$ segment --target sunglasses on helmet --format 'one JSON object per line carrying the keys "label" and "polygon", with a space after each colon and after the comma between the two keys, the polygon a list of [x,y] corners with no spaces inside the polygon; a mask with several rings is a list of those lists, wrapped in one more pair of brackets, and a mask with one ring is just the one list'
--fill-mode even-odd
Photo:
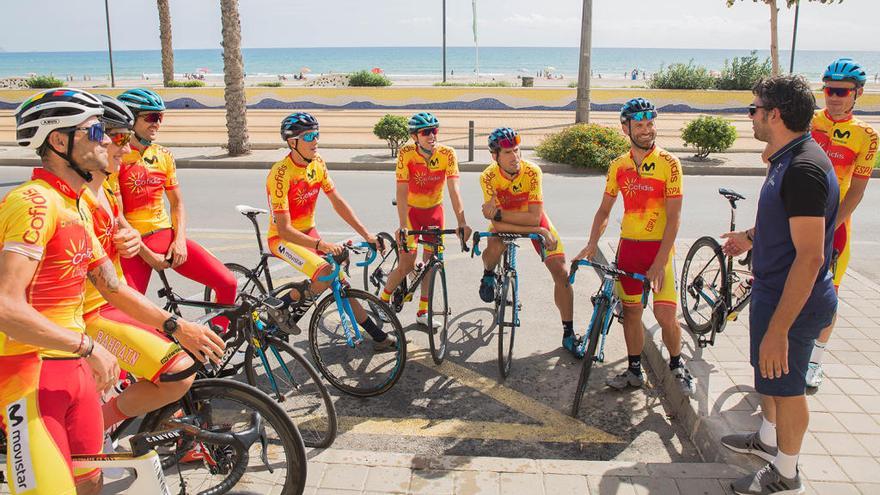
{"label": "sunglasses on helmet", "polygon": [[418,131],[418,134],[422,136],[437,135],[439,130],[439,129],[435,127],[436,128],[430,128],[422,129]]}
{"label": "sunglasses on helmet", "polygon": [[303,134],[298,137],[298,139],[301,139],[306,142],[310,143],[315,141],[319,139],[319,131],[315,130],[316,131],[310,131]]}
{"label": "sunglasses on helmet", "polygon": [[123,147],[130,142],[132,136],[132,132],[128,131],[118,132],[107,133],[113,144],[118,147]]}
{"label": "sunglasses on helmet", "polygon": [[72,129],[75,131],[88,131],[88,140],[99,143],[102,142],[105,135],[105,128],[103,122],[96,122],[90,126],[80,127],[76,127]]}
{"label": "sunglasses on helmet", "polygon": [[160,112],[149,112],[151,113],[142,114],[144,121],[148,123],[162,123],[164,116],[164,114]]}
{"label": "sunglasses on helmet", "polygon": [[827,96],[848,97],[856,89],[852,88],[845,88],[824,86],[823,89],[824,94]]}

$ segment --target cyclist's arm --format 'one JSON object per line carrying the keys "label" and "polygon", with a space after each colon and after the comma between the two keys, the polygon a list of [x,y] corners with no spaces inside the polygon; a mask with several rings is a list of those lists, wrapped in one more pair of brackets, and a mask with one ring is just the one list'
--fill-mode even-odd
{"label": "cyclist's arm", "polygon": [[88,271],[88,279],[110,304],[134,319],[154,328],[161,328],[164,321],[169,318],[171,314],[159,308],[146,297],[119,280],[113,265],[109,259]]}
{"label": "cyclist's arm", "polygon": [[407,226],[407,217],[409,208],[408,201],[408,197],[409,187],[407,182],[397,182],[396,191],[396,197],[397,209],[399,220],[399,226]]}
{"label": "cyclist's arm", "polygon": [[529,203],[527,212],[519,212],[503,211],[501,222],[492,221],[494,227],[499,231],[504,231],[498,226],[499,224],[523,226],[524,227],[536,227],[540,225],[543,214],[543,203]]}
{"label": "cyclist's arm", "polygon": [[835,229],[848,220],[863,198],[868,182],[868,178],[857,177],[853,176],[850,187],[843,199],[840,205],[835,223]]}
{"label": "cyclist's arm", "polygon": [[618,197],[607,194],[603,194],[602,201],[594,216],[594,219],[591,228],[588,243],[589,244],[597,245],[607,226],[610,215],[617,198]]}
{"label": "cyclist's arm", "polygon": [[370,236],[369,233],[360,221],[350,206],[338,192],[338,191],[334,189],[326,194],[337,214],[362,237],[367,240]]}
{"label": "cyclist's arm", "polygon": [[282,240],[313,249],[317,249],[318,241],[295,228],[291,224],[289,211],[271,213],[274,217],[279,236]]}
{"label": "cyclist's arm", "polygon": [[505,222],[492,222],[493,228],[495,232],[526,234],[534,234],[532,233],[540,234],[544,229],[539,226],[527,226],[514,224],[510,224]]}
{"label": "cyclist's arm", "polygon": [[75,352],[80,345],[82,338],[80,334],[55,324],[31,306],[27,301],[26,295],[27,289],[39,265],[39,261],[10,251],[0,251],[0,323],[5,334],[19,342],[44,348],[71,352]]}
{"label": "cyclist's arm", "polygon": [[175,241],[180,242],[185,241],[186,236],[185,232],[186,224],[186,217],[183,200],[183,196],[179,187],[177,187],[165,191],[169,201],[172,225],[175,237]]}
{"label": "cyclist's arm", "polygon": [[680,227],[680,222],[682,203],[682,196],[675,198],[667,198],[666,203],[666,212],[667,222],[664,231],[660,247],[655,258],[655,263],[661,263],[665,265],[674,246],[678,231]]}
{"label": "cyclist's arm", "polygon": [[453,211],[457,220],[458,226],[462,226],[467,225],[465,216],[463,203],[460,191],[460,179],[457,177],[451,177],[447,179],[447,187],[449,191],[450,199],[453,207]]}

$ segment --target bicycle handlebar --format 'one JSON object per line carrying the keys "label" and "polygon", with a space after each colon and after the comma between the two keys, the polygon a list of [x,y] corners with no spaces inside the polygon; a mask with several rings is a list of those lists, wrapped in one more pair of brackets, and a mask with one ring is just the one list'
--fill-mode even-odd
{"label": "bicycle handlebar", "polygon": [[543,235],[534,233],[527,234],[523,233],[485,232],[477,232],[475,231],[473,235],[471,257],[481,255],[481,252],[479,248],[479,239],[486,237],[498,237],[509,240],[522,239],[528,239],[539,242],[541,249],[541,260],[544,261],[546,257],[546,248],[544,244],[545,239]]}
{"label": "bicycle handlebar", "polygon": [[[442,235],[456,235],[460,241],[462,251],[467,252],[470,250],[467,244],[467,240],[464,236],[464,229],[460,227],[456,229],[446,229],[432,228],[417,230],[407,230],[405,229],[400,232],[404,242],[400,243],[403,251],[407,253],[409,252],[409,248],[405,240],[408,235],[433,236],[438,238]],[[438,241],[435,245],[441,245],[442,243]],[[425,242],[428,244],[434,244],[436,243]]]}
{"label": "bicycle handlebar", "polygon": [[642,295],[642,305],[646,307],[648,293],[650,292],[651,286],[650,282],[644,274],[629,272],[612,266],[599,263],[588,260],[574,260],[571,264],[569,279],[569,283],[573,285],[575,281],[576,273],[580,266],[589,266],[602,272],[613,275],[616,280],[622,277],[628,277],[636,280],[642,282],[643,286]]}
{"label": "bicycle handlebar", "polygon": [[376,246],[366,242],[361,242],[357,244],[343,244],[344,250],[338,257],[331,254],[324,255],[323,258],[330,264],[332,271],[329,275],[317,278],[317,280],[325,282],[332,281],[338,277],[342,267],[349,258],[349,252],[360,253],[362,248],[369,249],[369,254],[365,261],[356,263],[357,266],[365,266],[371,264],[377,256]]}

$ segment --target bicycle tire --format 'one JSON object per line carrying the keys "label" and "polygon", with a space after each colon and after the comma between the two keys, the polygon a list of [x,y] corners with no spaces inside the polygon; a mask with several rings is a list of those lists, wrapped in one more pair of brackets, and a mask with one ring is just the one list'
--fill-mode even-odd
{"label": "bicycle tire", "polygon": [[[200,427],[217,427],[216,421],[201,416],[205,413],[212,414],[227,401],[239,404],[229,411],[240,412],[244,406],[247,417],[252,412],[257,412],[262,417],[265,434],[270,427],[277,434],[277,438],[266,440],[269,447],[280,447],[284,457],[275,462],[269,459],[274,469],[286,468],[280,493],[299,495],[304,492],[307,473],[307,459],[302,438],[295,425],[276,402],[252,386],[228,379],[201,379],[194,382],[185,399],[147,414],[141,424],[140,432],[157,431],[162,424],[182,409],[186,415],[196,414],[200,415]],[[259,440],[252,445],[247,468],[256,468],[243,473],[247,483],[262,484],[268,483],[261,476],[265,467],[261,461],[262,445]],[[163,457],[163,469],[168,469],[177,463],[191,444],[183,444],[182,448],[177,448],[170,454]],[[201,495],[220,495],[234,488],[237,482],[231,485],[224,480],[208,489],[197,493]],[[275,448],[267,449],[267,456],[277,457]],[[205,464],[189,463],[184,466],[178,465],[178,469]],[[197,411],[189,410],[188,402],[196,406]],[[278,474],[274,473],[271,483],[277,483]],[[216,419],[228,420],[222,415]]]}
{"label": "bicycle tire", "polygon": [[[316,366],[323,376],[336,388],[344,393],[359,397],[367,397],[379,395],[391,389],[402,375],[406,360],[406,339],[402,326],[393,310],[376,296],[364,291],[347,287],[342,287],[342,298],[359,301],[369,317],[381,329],[395,336],[398,344],[391,361],[380,358],[391,353],[377,352],[372,350],[372,339],[362,330],[363,340],[355,344],[354,348],[348,346],[333,294],[329,294],[319,301],[313,312],[309,326],[309,343]],[[365,369],[378,355],[379,369],[387,371],[369,373]],[[378,311],[384,311],[386,322],[379,316]],[[324,345],[323,337],[329,341]]]}
{"label": "bicycle tire", "polygon": [[[237,263],[226,263],[223,265],[235,275],[237,280],[245,279],[244,284],[237,288],[237,293],[245,293],[253,295],[266,295],[267,291],[264,285],[256,276],[253,271]],[[211,287],[206,286],[204,290],[204,301],[209,302],[215,302],[214,292]],[[211,312],[211,309],[206,309],[206,314]],[[236,302],[239,302],[237,297]]]}
{"label": "bicycle tire", "polygon": [[[432,358],[435,364],[441,365],[447,353],[449,315],[448,296],[445,272],[445,268],[441,262],[433,266],[427,276],[429,277],[427,318],[428,322],[429,345]],[[434,320],[440,321],[440,326],[434,329]]]}
{"label": "bicycle tire", "polygon": [[[267,369],[262,360],[258,357],[254,346],[249,346],[245,354],[245,372],[248,384],[256,387],[278,403],[289,417],[293,419],[307,447],[320,448],[329,447],[335,439],[338,431],[338,422],[335,407],[326,387],[315,369],[302,354],[287,343],[273,336],[268,336],[263,347],[265,357],[271,369],[275,363],[277,370]],[[273,387],[272,382],[267,378],[266,372],[271,372],[278,388]],[[261,368],[264,372],[262,377],[258,375]]]}
{"label": "bicycle tire", "polygon": [[377,295],[383,290],[386,284],[388,275],[399,265],[399,247],[393,236],[385,232],[380,232],[376,237],[383,240],[385,245],[388,250],[385,254],[377,253],[377,259],[372,263],[363,267],[363,286],[365,291],[372,294]]}
{"label": "bicycle tire", "polygon": [[609,315],[610,308],[608,299],[604,297],[600,297],[596,303],[593,314],[594,316],[588,331],[589,339],[583,359],[581,370],[572,405],[571,414],[572,417],[577,417],[580,405],[583,395],[587,388],[591,371],[595,361],[594,359],[600,338],[603,331],[605,322]]}
{"label": "bicycle tire", "polygon": [[[509,272],[503,279],[500,294],[496,318],[496,322],[498,327],[498,364],[501,377],[505,378],[509,375],[512,363],[512,354],[514,341],[516,322],[515,308],[518,303],[518,292],[515,272]],[[507,335],[507,339],[505,339],[505,329],[509,329]],[[508,314],[510,317],[510,322],[506,321]],[[511,297],[508,302],[508,295]]]}
{"label": "bicycle tire", "polygon": [[[683,264],[680,282],[680,293],[682,312],[686,323],[691,332],[696,335],[705,335],[712,330],[717,304],[724,304],[725,285],[727,281],[727,269],[721,247],[715,239],[709,236],[705,236],[698,239],[690,248]],[[696,294],[704,294],[707,287],[718,298],[710,303]],[[701,250],[708,250],[707,261],[695,259]],[[704,306],[704,315],[696,311]],[[710,277],[705,277],[703,273],[710,273]],[[717,263],[717,267],[709,266]]]}

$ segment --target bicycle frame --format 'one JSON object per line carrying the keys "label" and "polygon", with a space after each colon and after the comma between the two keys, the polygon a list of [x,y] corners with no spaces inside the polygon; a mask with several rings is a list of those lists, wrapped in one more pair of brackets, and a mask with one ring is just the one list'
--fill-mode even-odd
{"label": "bicycle frame", "polygon": [[238,207],[239,211],[249,219],[253,225],[260,254],[260,260],[253,270],[254,276],[258,279],[262,276],[266,283],[266,290],[270,293],[275,290],[268,264],[268,260],[275,257],[271,252],[265,250],[262,240],[261,233],[256,217],[257,213],[247,213],[242,211],[241,207]]}
{"label": "bicycle frame", "polygon": [[[358,344],[364,340],[352,308],[350,303],[347,298],[342,298],[342,283],[339,275],[342,268],[342,265],[336,261],[332,255],[325,255],[324,258],[330,265],[332,269],[332,273],[326,276],[318,277],[318,281],[331,282],[330,287],[332,291],[332,296],[335,300],[345,335],[347,344],[350,348],[354,348]],[[366,242],[362,242],[354,246],[368,249],[369,253],[364,261],[355,263],[357,267],[363,267],[372,263],[376,257],[376,251],[373,246]]]}
{"label": "bicycle frame", "polygon": [[[445,247],[442,241],[442,235],[449,234],[463,235],[463,229],[429,229],[420,230],[408,230],[401,233],[404,238],[409,235],[418,235],[423,236],[428,235],[437,236],[437,242],[426,241],[421,236],[417,243],[430,248],[431,248],[431,255],[421,271],[415,279],[410,283],[407,277],[404,277],[400,284],[402,286],[404,295],[412,296],[420,285],[431,268],[439,264],[443,264],[443,253]],[[467,252],[469,249],[465,240],[460,238],[462,251]],[[405,243],[398,243],[402,250],[406,253],[410,252]]]}

